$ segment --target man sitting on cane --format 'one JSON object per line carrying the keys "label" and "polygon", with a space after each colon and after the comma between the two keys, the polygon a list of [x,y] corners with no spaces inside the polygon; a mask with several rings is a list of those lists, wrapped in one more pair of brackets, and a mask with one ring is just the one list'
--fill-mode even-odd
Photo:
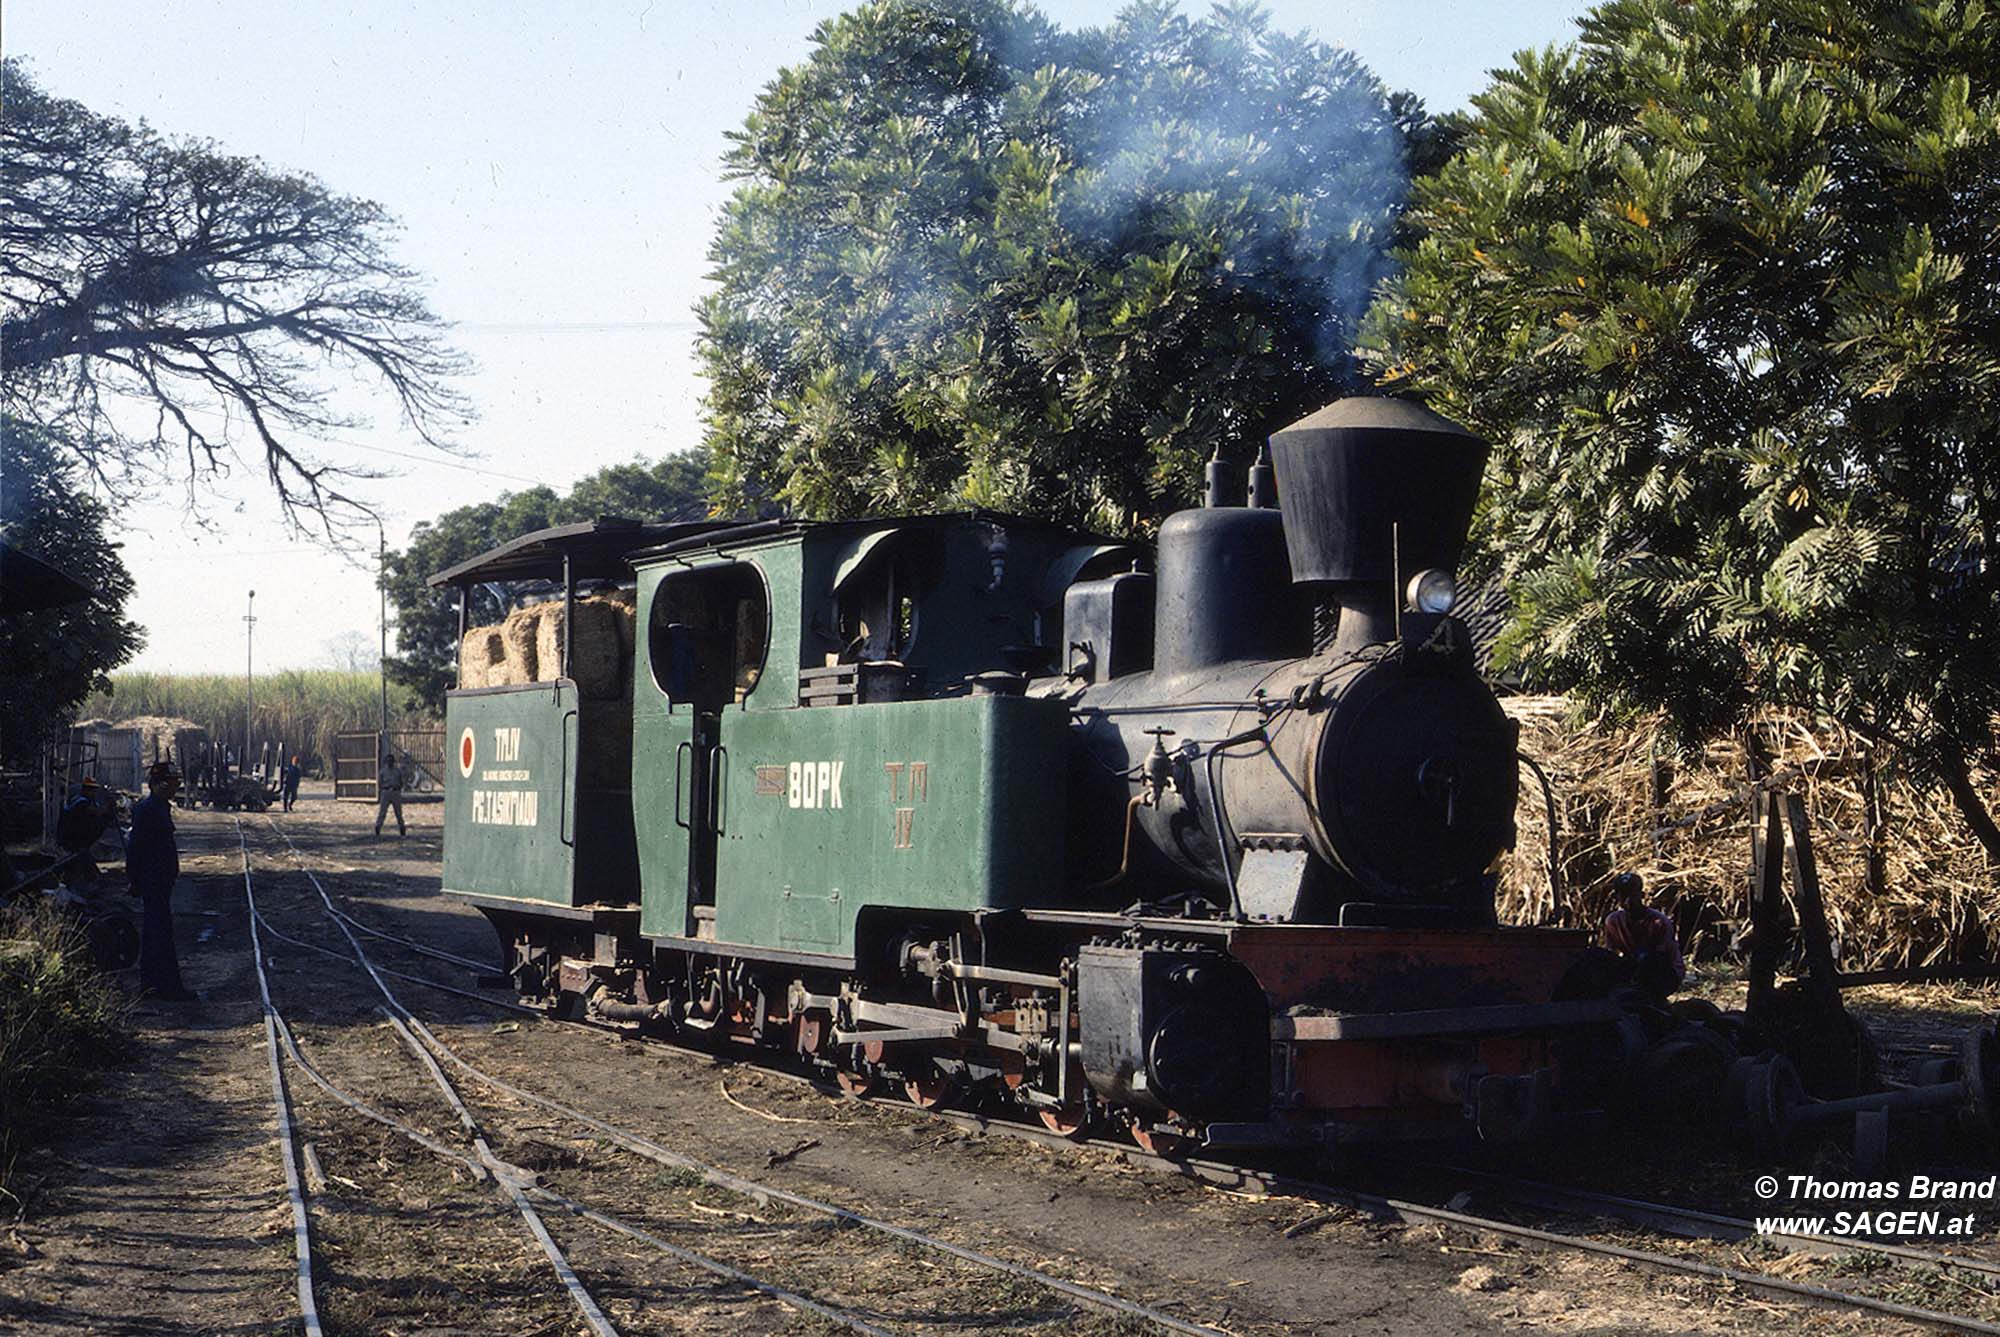
{"label": "man sitting on cane", "polygon": [[1611,886],[1622,907],[1608,915],[1604,925],[1605,942],[1628,968],[1632,983],[1647,994],[1663,1001],[1683,984],[1686,970],[1673,922],[1667,915],[1644,904],[1644,882],[1637,873],[1626,872],[1615,877]]}

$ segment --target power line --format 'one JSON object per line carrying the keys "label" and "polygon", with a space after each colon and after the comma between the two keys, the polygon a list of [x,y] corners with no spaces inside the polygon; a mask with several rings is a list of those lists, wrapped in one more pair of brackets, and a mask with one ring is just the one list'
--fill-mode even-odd
{"label": "power line", "polygon": [[550,333],[555,334],[666,331],[685,331],[700,328],[700,321],[687,319],[669,321],[529,322],[452,322],[453,329],[502,333]]}
{"label": "power line", "polygon": [[383,454],[500,479],[538,486],[546,481],[510,474],[502,471],[447,458],[440,458],[332,437],[318,437],[314,439],[359,450]]}
{"label": "power line", "polygon": [[[305,440],[407,459],[420,463],[444,467],[534,486],[542,485],[546,480],[525,477],[455,459],[424,455],[357,441],[335,435],[305,432]],[[189,406],[185,411],[192,415],[220,422],[225,430],[236,426],[230,415],[210,409]]]}
{"label": "power line", "polygon": [[328,550],[308,545],[295,546],[257,550],[241,550],[217,548],[180,553],[148,553],[142,560],[146,563],[173,561],[211,561],[250,557],[320,552]]}

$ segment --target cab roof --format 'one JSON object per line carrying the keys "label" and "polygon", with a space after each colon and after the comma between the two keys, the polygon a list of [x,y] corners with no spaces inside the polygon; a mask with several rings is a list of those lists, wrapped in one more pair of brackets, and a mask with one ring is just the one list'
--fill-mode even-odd
{"label": "cab roof", "polygon": [[429,587],[507,581],[560,580],[565,555],[576,579],[612,579],[624,575],[636,562],[713,546],[819,532],[840,533],[879,529],[935,527],[955,521],[985,522],[1002,528],[1052,530],[1076,535],[1080,540],[1116,544],[1129,542],[1074,529],[1059,523],[983,510],[826,521],[793,519],[648,522],[612,516],[531,532],[427,578]]}
{"label": "cab roof", "polygon": [[628,554],[634,563],[706,547],[813,533],[838,534],[879,530],[939,528],[957,522],[984,523],[1003,529],[1052,531],[1076,536],[1080,541],[1122,545],[1133,542],[1095,534],[1047,519],[1026,517],[983,509],[959,511],[876,516],[842,520],[777,519],[736,523],[713,532],[674,537]]}
{"label": "cab roof", "polygon": [[623,517],[601,516],[590,521],[547,528],[523,535],[473,558],[428,577],[427,584],[432,587],[506,581],[561,580],[565,557],[569,559],[574,577],[581,579],[610,579],[625,573],[628,556],[635,550],[734,526],[733,521],[645,522]]}

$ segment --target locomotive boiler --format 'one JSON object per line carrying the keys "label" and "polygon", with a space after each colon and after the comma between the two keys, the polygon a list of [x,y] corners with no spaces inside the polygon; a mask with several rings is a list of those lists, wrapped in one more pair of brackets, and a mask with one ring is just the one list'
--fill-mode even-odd
{"label": "locomotive boiler", "polygon": [[[1169,517],[1152,547],[989,512],[873,520],[655,526],[610,519],[533,534],[432,579],[461,591],[462,675],[447,712],[460,763],[446,793],[445,887],[489,916],[522,994],[609,1021],[767,1051],[828,1072],[854,1093],[894,1085],[916,1103],[1003,1103],[1062,1131],[1122,1127],[1146,1147],[1307,1145],[1439,1135],[1532,1136],[1558,1109],[1594,1100],[1591,1057],[1616,1046],[1624,1005],[1578,983],[1584,934],[1495,923],[1492,869],[1513,842],[1517,742],[1452,611],[1453,578],[1485,464],[1480,441],[1416,404],[1350,398],[1275,433],[1246,480],[1212,464],[1207,505]],[[530,580],[550,596],[483,628],[465,627],[466,590]]]}

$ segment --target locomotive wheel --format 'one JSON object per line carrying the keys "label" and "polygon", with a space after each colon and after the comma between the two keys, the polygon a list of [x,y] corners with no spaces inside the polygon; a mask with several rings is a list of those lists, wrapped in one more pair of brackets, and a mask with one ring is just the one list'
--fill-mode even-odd
{"label": "locomotive wheel", "polygon": [[810,1059],[820,1050],[825,1027],[819,1018],[809,1015],[800,1015],[794,1023],[794,1035],[796,1051],[800,1057]]}
{"label": "locomotive wheel", "polygon": [[906,1079],[904,1083],[905,1094],[909,1100],[920,1108],[928,1110],[940,1108],[946,1105],[952,1093],[952,1085],[949,1079],[937,1072],[931,1071],[921,1076]]}
{"label": "locomotive wheel", "polygon": [[836,1070],[836,1080],[844,1094],[855,1099],[865,1099],[877,1088],[877,1081],[872,1074],[850,1071],[844,1068]]}
{"label": "locomotive wheel", "polygon": [[1648,1050],[1641,1064],[1638,1108],[1661,1122],[1697,1123],[1706,1120],[1718,1097],[1728,1090],[1730,1071],[1738,1056],[1726,1039],[1704,1027],[1690,1024],[1675,1031]]}
{"label": "locomotive wheel", "polygon": [[1088,1123],[1087,1116],[1082,1106],[1067,1106],[1059,1108],[1043,1106],[1037,1109],[1039,1118],[1048,1130],[1066,1138],[1080,1139],[1084,1136]]}
{"label": "locomotive wheel", "polygon": [[1156,1130],[1136,1124],[1130,1129],[1134,1141],[1144,1152],[1167,1159],[1178,1159],[1188,1154],[1195,1145],[1193,1139],[1170,1131]]}

